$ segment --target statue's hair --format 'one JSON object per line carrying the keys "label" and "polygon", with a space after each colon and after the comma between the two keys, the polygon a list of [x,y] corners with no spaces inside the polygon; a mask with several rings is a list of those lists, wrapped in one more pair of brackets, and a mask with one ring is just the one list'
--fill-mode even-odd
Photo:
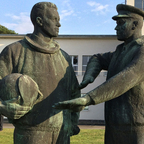
{"label": "statue's hair", "polygon": [[45,14],[45,9],[50,8],[55,8],[57,11],[57,6],[54,4],[50,2],[38,2],[40,3],[36,3],[33,7],[31,11],[30,17],[33,24],[34,26],[36,23],[36,18],[39,17],[43,17]]}

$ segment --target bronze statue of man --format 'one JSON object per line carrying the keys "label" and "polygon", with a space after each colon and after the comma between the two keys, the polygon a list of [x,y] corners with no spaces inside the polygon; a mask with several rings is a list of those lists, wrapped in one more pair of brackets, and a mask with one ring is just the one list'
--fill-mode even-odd
{"label": "bronze statue of man", "polygon": [[115,51],[101,54],[96,54],[92,56],[87,66],[86,72],[82,82],[80,85],[80,89],[86,86],[94,80],[102,69],[108,71],[107,78],[106,82],[86,94],[84,97],[68,101],[56,103],[54,107],[60,109],[71,109],[75,111],[79,111],[83,109],[86,105],[95,105],[105,101],[105,120],[106,124],[105,137],[105,144],[143,144],[144,142],[144,87],[144,38],[141,34],[141,30],[143,25],[144,12],[141,10],[135,7],[127,5],[119,4],[117,8],[118,15],[114,16],[113,19],[118,23],[115,29],[117,33],[117,39],[125,42],[119,45],[118,45]]}
{"label": "bronze statue of man", "polygon": [[[8,101],[0,103],[0,113],[7,116],[11,119],[15,127],[14,134],[14,144],[70,144],[70,136],[78,133],[79,129],[77,126],[79,115],[79,113],[75,112],[70,112],[67,110],[57,110],[52,108],[52,105],[60,101],[69,100],[75,98],[80,97],[80,90],[77,88],[79,85],[72,66],[70,56],[66,52],[62,50],[57,42],[52,38],[58,36],[60,24],[60,18],[55,4],[48,2],[41,2],[34,5],[31,11],[31,20],[34,26],[34,30],[32,34],[29,34],[24,37],[24,39],[9,45],[4,49],[0,55],[0,73],[1,79],[8,75],[12,73],[18,73],[26,75],[32,78],[37,84],[43,96],[42,102],[35,104],[33,108],[29,107],[24,107],[16,105],[14,108],[13,103],[8,103]],[[15,109],[17,109],[17,113],[15,113]],[[8,111],[11,110],[11,113]],[[19,116],[16,115],[19,114]]]}

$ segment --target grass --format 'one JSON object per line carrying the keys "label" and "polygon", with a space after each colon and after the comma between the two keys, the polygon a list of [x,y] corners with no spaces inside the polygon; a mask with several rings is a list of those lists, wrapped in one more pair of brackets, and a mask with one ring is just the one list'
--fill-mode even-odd
{"label": "grass", "polygon": [[81,129],[80,133],[78,135],[74,136],[71,137],[71,144],[104,144],[104,131],[106,130],[100,129]]}
{"label": "grass", "polygon": [[[78,135],[74,136],[71,137],[71,144],[104,144],[104,130],[102,129],[81,129],[81,131]],[[0,144],[13,144],[13,133],[14,129],[10,128],[12,129],[4,128],[4,130],[2,131],[0,131]]]}
{"label": "grass", "polygon": [[13,133],[14,129],[13,128],[9,128],[8,130],[8,128],[4,128],[3,131],[0,131],[0,144],[13,144]]}

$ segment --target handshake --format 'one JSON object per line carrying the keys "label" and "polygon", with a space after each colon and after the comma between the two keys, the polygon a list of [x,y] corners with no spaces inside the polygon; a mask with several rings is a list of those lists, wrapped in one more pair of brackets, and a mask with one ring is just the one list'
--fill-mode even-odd
{"label": "handshake", "polygon": [[87,106],[92,104],[91,99],[88,95],[85,95],[85,96],[78,98],[66,101],[55,103],[57,104],[53,105],[53,108],[58,109],[68,109],[75,112],[78,112],[84,109],[86,105]]}
{"label": "handshake", "polygon": [[[93,104],[93,102],[91,98],[87,93],[85,96],[78,98],[66,101],[60,102],[57,103],[53,105],[53,108],[58,109],[68,109],[75,112],[78,112],[84,109],[86,105],[87,106]],[[95,80],[92,78],[90,78],[85,80],[79,85],[79,89],[81,89],[87,86],[88,84],[93,82]]]}

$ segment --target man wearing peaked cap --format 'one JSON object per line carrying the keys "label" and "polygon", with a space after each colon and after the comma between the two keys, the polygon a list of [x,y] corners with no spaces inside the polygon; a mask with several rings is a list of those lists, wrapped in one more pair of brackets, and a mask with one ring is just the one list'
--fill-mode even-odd
{"label": "man wearing peaked cap", "polygon": [[90,105],[95,105],[105,101],[105,120],[106,124],[105,137],[105,144],[144,144],[144,37],[141,33],[143,22],[144,12],[141,10],[132,6],[120,4],[117,7],[118,14],[112,18],[118,23],[115,29],[117,33],[117,39],[124,42],[118,46],[114,52],[109,52],[101,54],[96,54],[92,56],[87,66],[86,72],[83,79],[82,83],[80,84],[80,88],[85,88],[88,84],[93,82],[100,72],[102,70],[108,70],[106,82],[97,87],[93,90],[89,92],[84,96],[73,100],[56,103],[54,107],[58,109],[70,109],[74,111],[78,111],[82,110],[85,106]]}

